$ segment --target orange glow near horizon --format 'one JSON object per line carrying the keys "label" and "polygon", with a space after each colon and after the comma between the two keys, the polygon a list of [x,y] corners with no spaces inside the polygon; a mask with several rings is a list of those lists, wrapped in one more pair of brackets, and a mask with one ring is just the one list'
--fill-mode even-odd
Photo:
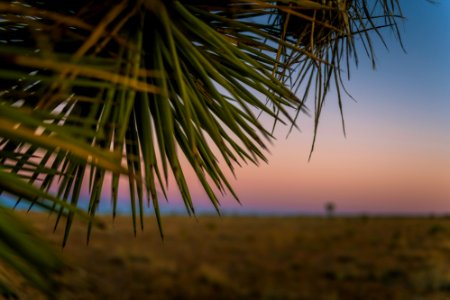
{"label": "orange glow near horizon", "polygon": [[[331,108],[324,113],[315,150],[309,163],[308,157],[313,131],[310,124],[302,126],[303,132],[295,132],[288,139],[284,139],[287,129],[282,127],[277,135],[278,139],[270,148],[269,163],[258,166],[247,165],[236,170],[237,179],[230,178],[242,202],[242,206],[236,205],[231,197],[225,197],[222,202],[224,207],[247,211],[295,212],[299,213],[322,212],[324,203],[331,201],[336,203],[338,211],[344,212],[405,213],[450,213],[450,132],[439,125],[441,121],[423,115],[424,123],[417,123],[416,110],[402,111],[393,105],[380,104],[364,94],[364,90],[360,89],[358,99],[363,99],[358,103],[350,103],[347,108],[346,118],[347,126],[347,139],[342,136],[338,111],[333,111],[333,103],[330,103]],[[205,207],[211,206],[194,178],[191,184],[196,204]],[[377,116],[366,113],[377,108],[381,110]],[[305,122],[312,123],[312,119],[304,118]]]}

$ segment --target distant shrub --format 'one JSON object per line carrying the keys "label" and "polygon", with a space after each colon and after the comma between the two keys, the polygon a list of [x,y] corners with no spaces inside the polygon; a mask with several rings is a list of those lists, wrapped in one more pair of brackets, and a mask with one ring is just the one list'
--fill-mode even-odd
{"label": "distant shrub", "polygon": [[434,236],[435,235],[446,232],[447,230],[443,225],[439,224],[435,224],[431,226],[430,226],[428,230],[427,229],[427,234],[430,235]]}
{"label": "distant shrub", "polygon": [[407,274],[406,273],[405,271],[397,268],[392,268],[387,270],[382,274],[382,275],[381,279],[383,283],[388,284],[392,284],[394,283],[405,279]]}

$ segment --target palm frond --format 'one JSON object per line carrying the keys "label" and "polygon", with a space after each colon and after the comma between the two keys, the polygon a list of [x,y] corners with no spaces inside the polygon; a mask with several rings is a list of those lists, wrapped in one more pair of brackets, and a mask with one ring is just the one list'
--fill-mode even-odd
{"label": "palm frond", "polygon": [[[196,175],[215,208],[220,212],[219,194],[229,192],[237,198],[224,172],[224,165],[233,172],[235,165],[265,161],[266,143],[272,141],[273,128],[280,123],[295,127],[300,113],[312,114],[315,120],[313,150],[322,109],[331,87],[336,87],[345,134],[342,94],[346,93],[343,77],[350,77],[350,63],[358,63],[361,48],[375,64],[373,35],[383,41],[383,27],[389,27],[399,39],[396,22],[401,16],[398,0],[336,0],[314,1],[225,0],[217,1],[195,0],[124,0],[63,2],[54,0],[32,1],[23,0],[0,4],[0,62],[0,190],[18,196],[18,202],[25,200],[58,213],[58,224],[61,216],[66,215],[64,245],[76,214],[88,220],[88,240],[107,177],[112,178],[111,189],[114,217],[116,213],[120,175],[128,179],[134,231],[143,226],[143,208],[152,204],[162,233],[159,206],[160,194],[165,195],[169,179],[173,176],[189,213],[196,213],[181,159],[184,157]],[[22,225],[0,206],[1,257],[42,289],[48,289],[39,270],[51,269],[58,264],[54,258],[27,253],[27,238],[21,238]],[[89,190],[88,216],[79,211],[81,189]],[[261,122],[261,113],[274,121],[271,129]],[[314,100],[313,106],[306,101],[311,93]]]}
{"label": "palm frond", "polygon": [[[106,179],[112,177],[111,190],[114,216],[116,211],[120,175],[128,179],[134,228],[143,227],[143,207],[152,204],[160,226],[159,198],[161,193],[165,195],[169,178],[173,177],[182,196],[188,213],[196,213],[181,160],[183,156],[196,175],[215,208],[220,212],[220,194],[229,192],[237,198],[224,172],[224,165],[233,172],[236,165],[265,161],[266,144],[271,141],[275,124],[285,124],[294,127],[301,113],[312,114],[315,120],[313,150],[321,113],[330,89],[336,87],[345,133],[342,94],[346,93],[342,78],[350,76],[350,64],[359,60],[361,48],[375,64],[373,35],[383,41],[383,27],[389,27],[399,38],[396,22],[402,15],[397,0],[353,0],[297,1],[241,0],[212,1],[200,0],[165,1],[159,0],[126,0],[61,2],[53,0],[33,1],[23,0],[0,4],[0,29],[2,33],[0,51],[0,146],[1,176],[16,176],[20,184],[27,184],[20,193],[5,184],[0,187],[17,195],[21,201],[22,193],[35,193],[32,203],[45,205],[60,215],[67,214],[64,244],[67,240],[82,188],[89,191],[88,215],[95,216]],[[272,119],[274,124],[271,129],[261,121],[260,113]],[[314,101],[311,106],[307,101],[311,93]],[[85,177],[89,183],[89,188],[83,186]],[[91,219],[88,226],[89,234],[93,223]]]}

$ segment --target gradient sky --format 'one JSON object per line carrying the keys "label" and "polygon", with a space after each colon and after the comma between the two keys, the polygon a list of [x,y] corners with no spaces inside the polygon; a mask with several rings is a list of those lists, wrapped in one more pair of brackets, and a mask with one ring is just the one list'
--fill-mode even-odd
{"label": "gradient sky", "polygon": [[[377,68],[373,71],[368,59],[362,59],[358,69],[353,70],[352,77],[347,86],[357,103],[348,98],[344,105],[347,130],[347,139],[342,135],[336,97],[331,94],[321,120],[318,139],[312,159],[308,164],[308,155],[312,139],[312,120],[306,117],[299,122],[302,132],[295,132],[286,140],[287,128],[280,128],[277,135],[278,139],[270,149],[269,165],[249,166],[237,170],[237,179],[231,181],[241,199],[242,207],[230,197],[224,197],[221,202],[224,210],[241,213],[321,213],[327,200],[336,203],[337,211],[343,213],[450,213],[450,2],[445,0],[435,5],[424,0],[410,1],[403,0],[401,5],[406,19],[401,25],[402,37],[407,53],[403,52],[390,33],[386,34],[389,50],[385,49],[380,42],[377,48]],[[196,180],[192,177],[191,186],[196,208],[209,211],[212,207]],[[170,194],[169,205],[163,205],[163,209],[170,211],[182,209],[181,199],[174,189]],[[127,191],[123,189],[124,198]]]}
{"label": "gradient sky", "polygon": [[[295,132],[286,139],[288,128],[279,128],[276,134],[278,139],[270,148],[269,163],[258,166],[247,166],[236,170],[237,179],[230,177],[230,181],[240,198],[242,206],[230,197],[221,197],[222,211],[235,213],[298,214],[323,213],[325,202],[335,202],[338,213],[450,213],[450,0],[435,5],[423,0],[410,1],[402,0],[401,4],[406,19],[400,26],[406,54],[388,31],[386,35],[389,51],[379,43],[376,48],[377,68],[373,71],[368,59],[361,59],[358,69],[353,69],[352,78],[346,85],[357,103],[348,98],[344,104],[347,138],[342,133],[339,112],[335,95],[330,94],[321,119],[315,151],[309,163],[308,158],[313,132],[313,120],[305,116],[299,123],[302,132]],[[213,208],[192,172],[187,172],[195,206],[198,212],[213,212]],[[184,205],[173,183],[169,194],[169,203],[161,203],[164,212],[184,212]],[[127,183],[123,181],[120,188],[121,211],[129,211],[129,199]],[[110,195],[106,188],[101,206],[103,211],[109,212]],[[82,198],[88,198],[85,192]],[[273,124],[267,123],[268,129]]]}

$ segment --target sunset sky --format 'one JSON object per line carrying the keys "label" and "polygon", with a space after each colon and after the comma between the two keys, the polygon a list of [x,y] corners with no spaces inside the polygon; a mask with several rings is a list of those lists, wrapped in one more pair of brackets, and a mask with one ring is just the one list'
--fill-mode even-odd
{"label": "sunset sky", "polygon": [[[309,163],[308,158],[313,136],[313,119],[303,115],[298,124],[302,132],[296,130],[286,139],[289,127],[279,127],[275,133],[277,140],[270,146],[269,163],[257,166],[249,165],[236,169],[236,178],[229,177],[231,183],[241,200],[241,206],[230,195],[220,198],[223,211],[227,213],[290,214],[311,214],[324,213],[324,203],[335,202],[338,213],[347,214],[367,213],[372,214],[411,214],[450,213],[450,1],[443,0],[436,4],[423,0],[410,1],[402,0],[401,4],[406,21],[399,23],[406,54],[387,28],[384,34],[389,50],[374,36],[377,67],[373,71],[369,60],[361,50],[359,68],[352,68],[352,77],[345,85],[357,102],[347,97],[344,103],[347,138],[343,136],[336,94],[330,93],[321,118],[315,150]],[[214,212],[214,208],[192,172],[186,172],[195,207],[198,212]],[[163,212],[184,212],[184,205],[173,181],[169,192],[168,203],[161,201]],[[120,190],[120,211],[129,212],[129,194],[126,182],[122,180]],[[110,182],[102,196],[101,211],[110,213]],[[86,190],[80,197],[88,199],[88,194]],[[271,128],[272,123],[266,122],[267,128]]]}
{"label": "sunset sky", "polygon": [[[305,117],[299,122],[302,132],[295,132],[285,139],[287,128],[279,128],[276,135],[278,140],[270,147],[269,165],[249,166],[237,170],[237,179],[231,181],[241,199],[242,207],[230,197],[224,197],[221,202],[224,212],[247,213],[323,213],[324,202],[336,202],[337,212],[346,213],[450,213],[450,4],[447,0],[435,5],[424,0],[414,1],[401,1],[403,12],[406,18],[400,27],[407,54],[402,50],[390,33],[386,34],[389,50],[377,43],[377,69],[372,70],[368,59],[362,59],[358,69],[353,70],[351,79],[346,85],[357,103],[347,98],[344,105],[347,130],[347,138],[343,138],[335,94],[330,96],[322,117],[316,149],[309,164],[308,156],[312,138],[312,119]],[[202,211],[212,211],[212,206],[196,181],[192,178],[191,185],[196,208]],[[170,193],[169,204],[162,207],[167,211],[183,210],[181,200],[174,188]],[[127,191],[123,189],[124,199]]]}

